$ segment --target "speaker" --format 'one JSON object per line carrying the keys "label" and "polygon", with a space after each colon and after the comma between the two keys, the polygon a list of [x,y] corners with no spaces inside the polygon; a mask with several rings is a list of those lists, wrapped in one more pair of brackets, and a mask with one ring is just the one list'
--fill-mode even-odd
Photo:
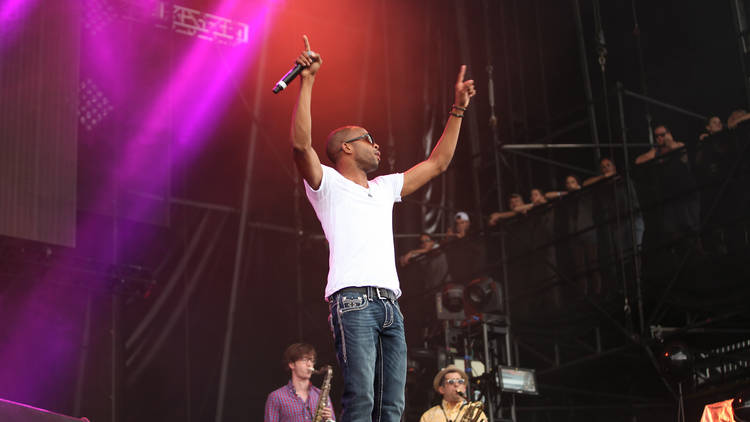
{"label": "speaker", "polygon": [[6,400],[0,399],[0,421],[5,422],[82,422],[80,421],[89,422],[87,418],[75,418],[59,414],[45,410],[22,404]]}

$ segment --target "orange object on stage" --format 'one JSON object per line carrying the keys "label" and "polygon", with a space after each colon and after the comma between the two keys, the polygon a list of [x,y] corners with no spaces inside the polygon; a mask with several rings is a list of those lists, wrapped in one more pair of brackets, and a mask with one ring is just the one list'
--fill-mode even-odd
{"label": "orange object on stage", "polygon": [[735,422],[733,406],[734,399],[733,399],[723,401],[706,405],[702,416],[700,422]]}

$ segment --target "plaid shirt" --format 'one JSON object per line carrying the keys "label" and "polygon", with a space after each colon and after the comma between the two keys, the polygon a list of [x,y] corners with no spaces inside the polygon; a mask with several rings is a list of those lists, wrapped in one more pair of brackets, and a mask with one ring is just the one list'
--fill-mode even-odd
{"label": "plaid shirt", "polygon": [[[311,422],[315,416],[314,413],[317,407],[320,391],[317,387],[310,385],[307,401],[303,402],[302,398],[297,395],[292,383],[290,379],[288,384],[270,393],[266,401],[265,410],[264,422]],[[328,407],[332,409],[332,405],[329,395],[328,400]],[[332,411],[332,419],[335,420],[335,416]]]}

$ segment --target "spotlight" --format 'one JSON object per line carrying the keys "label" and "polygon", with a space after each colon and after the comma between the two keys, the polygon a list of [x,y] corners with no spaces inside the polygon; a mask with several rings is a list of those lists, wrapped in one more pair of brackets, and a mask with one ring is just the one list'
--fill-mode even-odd
{"label": "spotlight", "polygon": [[449,283],[444,286],[441,292],[436,294],[436,302],[437,318],[441,320],[450,320],[463,319],[465,318],[464,307],[464,287],[461,285]]}
{"label": "spotlight", "polygon": [[683,343],[675,342],[665,346],[661,353],[660,359],[662,370],[667,377],[676,382],[683,381],[691,375],[694,361],[694,356],[687,346]]}
{"label": "spotlight", "polygon": [[487,313],[503,313],[503,299],[502,290],[499,283],[489,277],[483,277],[472,280],[467,286],[465,292],[465,300],[470,305],[478,312]]}
{"label": "spotlight", "polygon": [[533,369],[499,366],[500,382],[500,387],[502,391],[523,394],[538,395],[535,372]]}

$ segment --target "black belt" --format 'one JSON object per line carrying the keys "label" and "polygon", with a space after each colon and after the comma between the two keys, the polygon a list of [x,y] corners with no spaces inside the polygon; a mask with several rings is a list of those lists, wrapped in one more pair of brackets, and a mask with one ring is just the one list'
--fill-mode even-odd
{"label": "black belt", "polygon": [[395,301],[397,300],[397,295],[392,291],[388,289],[380,287],[368,286],[363,287],[349,287],[338,290],[334,294],[329,297],[329,300],[339,294],[346,293],[354,293],[367,295],[370,299],[387,299]]}

